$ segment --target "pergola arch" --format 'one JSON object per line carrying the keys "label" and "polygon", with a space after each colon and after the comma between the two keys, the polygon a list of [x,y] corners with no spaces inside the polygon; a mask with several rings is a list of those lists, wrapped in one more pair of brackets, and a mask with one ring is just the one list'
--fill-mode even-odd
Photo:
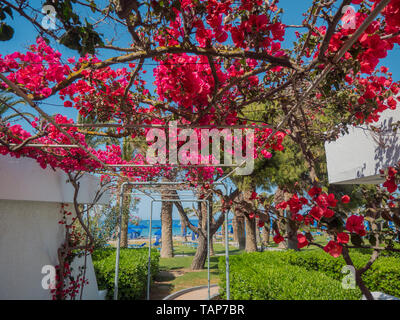
{"label": "pergola arch", "polygon": [[[122,183],[119,191],[120,197],[120,210],[118,220],[118,236],[116,252],[115,274],[114,285],[114,300],[118,300],[118,289],[119,267],[120,254],[121,232],[123,199],[125,187],[129,185],[134,187],[132,188],[139,191],[136,195],[143,195],[151,198],[150,224],[149,227],[149,240],[148,263],[147,288],[146,297],[148,301],[150,299],[151,267],[151,252],[152,230],[153,203],[157,202],[161,203],[166,202],[175,202],[178,200],[169,198],[165,199],[157,199],[147,192],[143,191],[140,187],[147,188],[148,189],[155,186],[169,186],[171,187],[179,185],[184,186],[187,188],[192,188],[185,182],[133,182],[127,181]],[[202,203],[206,203],[207,207],[207,257],[208,263],[207,267],[208,275],[208,301],[210,298],[210,217],[210,204],[208,200],[192,198],[193,199],[180,199],[179,202]],[[230,300],[230,290],[229,267],[229,252],[228,227],[229,209],[225,213],[225,253],[226,275],[226,282],[227,300]],[[224,194],[227,195],[228,190],[224,182],[215,182],[213,186],[222,186],[224,190]],[[168,188],[168,190],[173,190],[178,191],[183,189],[172,188]],[[130,192],[131,195],[135,195],[135,193]]]}

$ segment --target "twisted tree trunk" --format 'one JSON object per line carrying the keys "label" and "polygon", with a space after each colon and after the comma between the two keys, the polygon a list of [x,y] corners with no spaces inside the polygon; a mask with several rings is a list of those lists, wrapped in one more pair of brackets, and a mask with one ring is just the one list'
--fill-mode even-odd
{"label": "twisted tree trunk", "polygon": [[[161,250],[160,254],[161,258],[169,258],[173,257],[173,236],[172,227],[173,223],[172,218],[172,210],[173,202],[162,202],[161,213]],[[161,199],[171,198],[172,193],[166,191],[163,192],[167,195],[162,195]]]}
{"label": "twisted tree trunk", "polygon": [[214,237],[210,235],[210,256],[214,256],[215,254],[214,248],[213,243],[214,245],[214,239],[213,239]]}
{"label": "twisted tree trunk", "polygon": [[246,244],[245,248],[246,252],[255,252],[257,251],[256,232],[256,228],[255,219],[250,219],[246,216],[245,221],[246,219]]}
{"label": "twisted tree trunk", "polygon": [[270,242],[270,228],[269,224],[265,224],[263,229],[262,230],[262,241],[264,245],[265,246],[269,246]]}
{"label": "twisted tree trunk", "polygon": [[224,222],[221,227],[222,239],[223,246],[225,246],[225,235],[226,233],[225,222]]}
{"label": "twisted tree trunk", "polygon": [[124,209],[123,212],[121,224],[121,247],[123,248],[127,248],[128,246],[128,233],[129,215],[125,213],[127,212]]}
{"label": "twisted tree trunk", "polygon": [[184,241],[187,241],[187,226],[184,220],[184,218],[183,220],[181,216],[180,218],[181,224],[181,235],[185,234],[183,235],[186,235],[184,237]]}
{"label": "twisted tree trunk", "polygon": [[[207,208],[204,202],[200,204],[200,209],[196,211],[199,219],[199,223],[198,226],[194,226],[189,220],[187,215],[182,205],[179,201],[179,197],[175,191],[175,195],[177,199],[175,203],[179,213],[184,220],[189,229],[193,232],[195,232],[199,235],[198,240],[198,247],[191,266],[191,270],[200,270],[204,268],[205,263],[207,256],[207,215],[208,217]],[[217,220],[211,219],[210,228],[210,240],[212,238],[219,228],[223,223],[225,219],[225,214],[221,214]],[[238,195],[239,191],[235,190],[234,192],[229,195],[228,200],[232,199]],[[212,194],[206,199],[212,204]]]}
{"label": "twisted tree trunk", "polygon": [[[255,217],[251,219],[249,218],[248,214],[252,213],[246,207],[247,215],[246,214],[245,217],[246,242],[246,249],[245,247],[246,252],[256,252],[257,250],[257,246],[256,225],[256,221]],[[245,202],[249,203],[253,200],[250,200],[252,192],[255,191],[255,188],[252,184],[247,190],[243,192],[243,198]]]}
{"label": "twisted tree trunk", "polygon": [[[131,200],[131,196],[132,186],[128,185],[125,188],[123,199],[122,207],[121,228],[121,242],[120,246],[123,248],[127,248],[128,246],[128,234],[129,216],[129,212]],[[119,216],[120,212],[120,196],[118,192],[117,197],[117,213]],[[120,188],[116,189],[120,191]]]}
{"label": "twisted tree trunk", "polygon": [[262,242],[260,228],[258,227],[259,223],[260,220],[258,219],[257,218],[255,223],[256,235],[256,242],[257,244]]}
{"label": "twisted tree trunk", "polygon": [[191,265],[191,269],[194,270],[200,270],[204,268],[207,257],[207,238],[201,233],[200,232],[198,239],[198,247]]}
{"label": "twisted tree trunk", "polygon": [[297,235],[298,227],[297,227],[295,222],[291,219],[290,218],[290,212],[288,212],[287,215],[288,220],[287,227],[287,248],[290,249],[298,251],[298,244]]}
{"label": "twisted tree trunk", "polygon": [[246,246],[245,226],[245,217],[243,216],[236,216],[237,237],[238,239],[239,250],[245,250]]}
{"label": "twisted tree trunk", "polygon": [[[199,204],[199,209],[198,213],[199,217],[199,229],[198,245],[191,267],[192,270],[199,270],[204,268],[208,252],[207,247],[207,232],[208,216],[209,214],[207,206],[204,202]],[[209,233],[210,241],[210,256],[214,254],[212,238],[222,224],[223,220],[217,222],[210,216],[210,229]],[[210,204],[210,214],[211,216],[212,210],[212,195],[207,198]],[[221,214],[221,218],[225,217]]]}
{"label": "twisted tree trunk", "polygon": [[234,242],[238,242],[238,232],[237,219],[236,214],[235,214],[232,221],[233,235],[233,240]]}
{"label": "twisted tree trunk", "polygon": [[[286,238],[287,236],[286,247],[289,249],[298,250],[297,242],[297,227],[295,223],[290,218],[290,214],[288,211],[286,218],[287,218],[286,229]],[[286,201],[289,199],[291,195],[278,187],[276,192],[275,193],[274,197],[274,201],[276,204],[281,202]],[[279,210],[280,217],[284,219],[284,210]]]}

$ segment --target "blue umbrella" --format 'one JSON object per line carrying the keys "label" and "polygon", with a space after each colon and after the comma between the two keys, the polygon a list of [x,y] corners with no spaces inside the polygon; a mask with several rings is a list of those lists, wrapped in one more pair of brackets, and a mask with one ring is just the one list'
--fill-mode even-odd
{"label": "blue umbrella", "polygon": [[157,236],[161,236],[161,230],[157,230],[154,234]]}
{"label": "blue umbrella", "polygon": [[139,237],[140,233],[136,231],[132,231],[134,232],[130,232],[130,239],[135,239]]}

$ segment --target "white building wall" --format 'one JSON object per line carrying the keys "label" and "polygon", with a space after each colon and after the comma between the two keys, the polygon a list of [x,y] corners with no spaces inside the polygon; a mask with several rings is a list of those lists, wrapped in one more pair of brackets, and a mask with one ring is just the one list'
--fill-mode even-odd
{"label": "white building wall", "polygon": [[58,222],[62,218],[60,212],[60,204],[28,201],[18,201],[0,200],[0,299],[51,299],[50,291],[42,289],[41,282],[44,276],[41,272],[44,265],[57,265],[57,250],[60,246],[63,240],[63,229]]}
{"label": "white building wall", "polygon": [[392,125],[400,121],[400,104],[396,110],[386,110],[382,113],[379,121],[373,124],[374,127],[378,127],[382,130],[381,134],[374,133],[364,125],[355,127],[349,125],[349,134],[341,135],[335,142],[325,142],[329,183],[334,184],[379,184],[384,182],[385,178],[380,175],[380,169],[385,169],[396,164],[400,159],[400,130],[393,132]]}
{"label": "white building wall", "polygon": [[[57,251],[64,240],[64,227],[58,223],[62,218],[60,211],[60,204],[43,202],[0,200],[0,299],[27,299],[44,300],[51,299],[50,291],[42,288],[42,280],[45,275],[41,273],[43,266],[48,265],[56,266],[58,264]],[[90,255],[87,262],[86,277],[90,283],[84,289],[83,299],[98,299],[98,292],[96,279]],[[83,265],[83,257],[71,264],[76,271],[79,264]]]}
{"label": "white building wall", "polygon": [[[51,299],[50,290],[42,289],[42,279],[47,275],[42,273],[43,266],[48,265],[56,266],[58,262],[57,251],[64,241],[65,227],[58,223],[62,218],[60,211],[60,203],[69,203],[71,212],[75,213],[72,207],[74,190],[65,173],[59,170],[55,171],[50,168],[43,170],[33,159],[23,158],[18,159],[7,156],[0,156],[0,299]],[[91,204],[99,187],[99,181],[98,177],[87,175],[80,180],[80,188],[78,202]],[[84,288],[83,299],[99,299],[96,279],[90,256],[87,261],[86,277],[90,283]],[[97,204],[105,204],[109,202],[110,194],[106,192]],[[77,265],[83,265],[84,259],[80,258],[71,264],[77,272]]]}

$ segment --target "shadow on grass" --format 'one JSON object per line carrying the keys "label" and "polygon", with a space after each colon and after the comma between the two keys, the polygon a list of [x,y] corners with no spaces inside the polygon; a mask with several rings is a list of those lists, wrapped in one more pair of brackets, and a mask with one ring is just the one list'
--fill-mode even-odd
{"label": "shadow on grass", "polygon": [[173,284],[169,283],[156,283],[152,285],[150,291],[150,300],[161,300],[172,293],[174,286]]}
{"label": "shadow on grass", "polygon": [[158,282],[166,282],[174,280],[176,277],[173,273],[166,271],[161,271],[156,275],[154,280]]}
{"label": "shadow on grass", "polygon": [[[192,249],[193,250],[187,249],[189,250],[183,250],[180,248],[178,249],[174,249],[174,255],[183,256],[194,256],[196,252],[196,251]],[[234,255],[239,254],[242,252],[238,249],[237,248],[233,249],[230,249],[229,251],[229,255]],[[216,255],[223,255],[225,254],[225,250],[215,250],[214,253]]]}

